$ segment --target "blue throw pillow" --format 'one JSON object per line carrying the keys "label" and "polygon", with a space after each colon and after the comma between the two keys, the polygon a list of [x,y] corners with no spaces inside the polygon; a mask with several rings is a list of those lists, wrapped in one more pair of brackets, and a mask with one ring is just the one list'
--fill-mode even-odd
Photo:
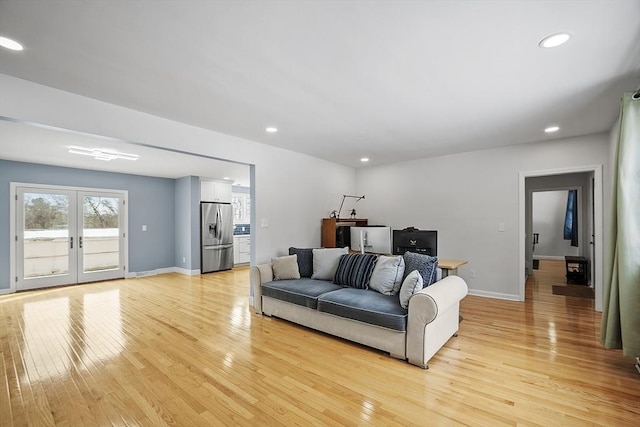
{"label": "blue throw pillow", "polygon": [[301,277],[311,277],[313,273],[313,248],[301,248],[289,247],[289,255],[297,255],[297,260],[300,276]]}
{"label": "blue throw pillow", "polygon": [[377,256],[372,254],[345,254],[340,257],[338,267],[334,279],[334,283],[342,286],[363,289],[367,289],[377,260]]}
{"label": "blue throw pillow", "polygon": [[405,263],[405,271],[403,281],[413,270],[417,270],[423,278],[424,288],[432,284],[436,281],[438,262],[438,258],[422,254],[407,251],[403,256]]}

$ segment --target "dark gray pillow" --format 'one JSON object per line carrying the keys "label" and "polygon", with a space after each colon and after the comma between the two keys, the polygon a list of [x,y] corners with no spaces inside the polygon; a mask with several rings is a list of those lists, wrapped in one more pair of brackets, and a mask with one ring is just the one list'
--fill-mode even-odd
{"label": "dark gray pillow", "polygon": [[372,254],[346,254],[341,256],[337,268],[334,279],[334,283],[342,286],[363,289],[367,289],[371,278],[372,273],[376,263],[377,256]]}
{"label": "dark gray pillow", "polygon": [[313,248],[301,248],[289,247],[289,255],[297,255],[297,260],[300,276],[310,278],[313,273]]}
{"label": "dark gray pillow", "polygon": [[438,257],[433,257],[426,255],[407,251],[403,256],[405,263],[405,271],[403,281],[413,270],[417,270],[423,278],[424,288],[432,284],[436,281],[438,261]]}

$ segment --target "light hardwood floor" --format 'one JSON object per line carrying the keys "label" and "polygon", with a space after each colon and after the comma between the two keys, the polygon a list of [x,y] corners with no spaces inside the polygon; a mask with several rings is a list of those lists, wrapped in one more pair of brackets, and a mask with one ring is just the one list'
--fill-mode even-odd
{"label": "light hardwood floor", "polygon": [[457,338],[452,338],[430,362],[430,369],[423,370],[370,349],[283,321],[254,314],[248,304],[248,268],[193,277],[172,274],[83,285],[0,296],[0,426],[45,425],[175,425],[192,426],[237,425],[417,425],[428,426],[573,425],[638,426],[640,419],[640,379],[630,358],[623,357],[620,351],[603,350],[599,344],[600,314],[593,311],[593,300],[552,295],[551,284],[564,279],[544,269],[545,262],[527,284],[526,304],[469,296],[462,303],[463,320]]}

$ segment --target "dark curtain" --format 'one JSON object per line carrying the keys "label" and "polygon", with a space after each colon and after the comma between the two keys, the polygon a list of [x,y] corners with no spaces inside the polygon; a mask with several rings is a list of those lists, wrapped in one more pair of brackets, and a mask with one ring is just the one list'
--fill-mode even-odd
{"label": "dark curtain", "polygon": [[578,224],[577,201],[577,190],[569,190],[568,193],[567,205],[565,217],[563,238],[566,240],[571,240],[571,246],[578,247]]}

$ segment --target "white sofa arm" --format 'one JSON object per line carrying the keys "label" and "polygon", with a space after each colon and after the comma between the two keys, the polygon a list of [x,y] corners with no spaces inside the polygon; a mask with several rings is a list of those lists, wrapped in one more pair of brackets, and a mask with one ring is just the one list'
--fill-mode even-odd
{"label": "white sofa arm", "polygon": [[428,360],[442,347],[447,340],[457,332],[459,321],[459,303],[467,294],[468,288],[464,280],[457,276],[447,276],[447,277],[420,291],[411,297],[408,308],[407,339],[406,345],[408,361],[412,364],[426,368]]}
{"label": "white sofa arm", "polygon": [[271,264],[261,264],[259,265],[251,266],[250,271],[250,284],[253,291],[253,304],[255,312],[262,315],[262,299],[261,284],[273,281],[273,272]]}

